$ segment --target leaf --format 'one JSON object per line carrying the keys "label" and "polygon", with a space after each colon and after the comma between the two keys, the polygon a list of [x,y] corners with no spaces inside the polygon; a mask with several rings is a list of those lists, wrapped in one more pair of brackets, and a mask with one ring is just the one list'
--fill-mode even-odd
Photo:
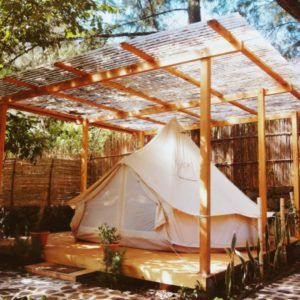
{"label": "leaf", "polygon": [[236,242],[237,238],[236,237],[236,233],[234,233],[233,236],[231,244],[231,250],[233,253],[236,245]]}

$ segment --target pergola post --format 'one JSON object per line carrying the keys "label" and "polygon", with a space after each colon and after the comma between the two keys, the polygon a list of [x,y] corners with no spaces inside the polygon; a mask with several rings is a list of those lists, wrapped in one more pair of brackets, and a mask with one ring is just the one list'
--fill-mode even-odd
{"label": "pergola post", "polygon": [[144,147],[145,143],[145,136],[143,131],[140,131],[138,134],[138,149],[140,149]]}
{"label": "pergola post", "polygon": [[[295,207],[298,212],[300,207],[299,190],[299,155],[298,134],[298,123],[297,112],[293,113],[293,114],[291,118],[292,128],[292,146],[293,152],[292,150],[293,156],[293,191],[294,189],[293,198]],[[299,232],[296,228],[295,232],[295,236],[299,239]]]}
{"label": "pergola post", "polygon": [[86,190],[87,186],[87,178],[88,172],[87,174],[88,166],[88,122],[85,118],[82,122],[82,141],[81,160],[81,192],[83,192]]}
{"label": "pergola post", "polygon": [[3,165],[4,155],[5,137],[6,126],[7,112],[7,105],[5,104],[0,104],[0,194],[2,194],[3,188]]}
{"label": "pergola post", "polygon": [[261,200],[262,212],[261,219],[262,217],[262,224],[261,229],[259,233],[259,237],[264,241],[264,235],[265,229],[267,222],[267,188],[266,165],[266,152],[265,129],[265,90],[261,89],[258,94],[258,152],[258,169],[259,191],[259,196]]}
{"label": "pergola post", "polygon": [[201,80],[200,103],[200,207],[199,230],[200,254],[200,272],[202,275],[206,275],[210,274],[210,236],[211,232],[210,207],[210,184],[211,170],[210,166],[211,154],[211,132],[210,125],[211,117],[210,113],[211,109],[211,62],[210,58],[201,59]]}

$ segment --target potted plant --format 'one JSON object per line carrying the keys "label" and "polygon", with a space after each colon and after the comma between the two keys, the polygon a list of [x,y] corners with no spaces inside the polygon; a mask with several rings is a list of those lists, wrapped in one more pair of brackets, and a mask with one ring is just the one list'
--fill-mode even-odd
{"label": "potted plant", "polygon": [[117,229],[118,228],[109,226],[107,223],[104,223],[104,224],[99,227],[98,227],[101,246],[108,247],[113,250],[113,249],[117,249],[119,246],[120,235],[117,233]]}
{"label": "potted plant", "polygon": [[33,229],[30,233],[32,244],[37,247],[39,246],[42,249],[40,250],[44,249],[44,248],[47,243],[48,237],[50,232],[46,230],[44,230],[42,226],[42,222],[44,215],[46,206],[44,203],[40,208],[38,213],[37,220]]}

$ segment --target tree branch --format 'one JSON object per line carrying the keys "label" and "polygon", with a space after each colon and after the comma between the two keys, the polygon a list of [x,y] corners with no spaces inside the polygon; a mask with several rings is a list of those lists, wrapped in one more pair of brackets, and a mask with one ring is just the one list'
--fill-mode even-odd
{"label": "tree branch", "polygon": [[36,45],[34,46],[32,46],[26,49],[20,53],[18,54],[7,62],[7,63],[4,64],[4,68],[7,68],[8,67],[15,61],[20,57],[29,52],[38,46]]}
{"label": "tree branch", "polygon": [[116,27],[116,28],[132,24],[145,20],[150,18],[154,18],[161,15],[169,13],[176,11],[187,11],[187,8],[178,8],[174,9],[168,10],[161,12],[157,13],[146,16],[142,18],[131,21],[124,23],[121,24]]}

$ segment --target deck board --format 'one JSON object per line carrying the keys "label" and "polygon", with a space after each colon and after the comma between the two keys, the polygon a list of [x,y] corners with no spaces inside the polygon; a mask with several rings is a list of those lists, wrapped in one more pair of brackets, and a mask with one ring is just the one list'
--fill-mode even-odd
{"label": "deck board", "polygon": [[[122,271],[124,275],[136,278],[148,280],[172,285],[194,287],[198,279],[201,283],[204,279],[199,275],[199,254],[195,253],[180,253],[157,251],[121,247],[126,251]],[[104,271],[104,266],[102,262],[103,252],[98,244],[86,242],[81,242],[75,241],[71,233],[58,233],[50,235],[48,243],[45,249],[45,255],[46,261],[56,263],[84,268],[99,271]],[[211,260],[211,270],[214,275],[225,271],[228,263],[228,255],[225,253],[212,253]],[[237,258],[236,263],[240,263]]]}

